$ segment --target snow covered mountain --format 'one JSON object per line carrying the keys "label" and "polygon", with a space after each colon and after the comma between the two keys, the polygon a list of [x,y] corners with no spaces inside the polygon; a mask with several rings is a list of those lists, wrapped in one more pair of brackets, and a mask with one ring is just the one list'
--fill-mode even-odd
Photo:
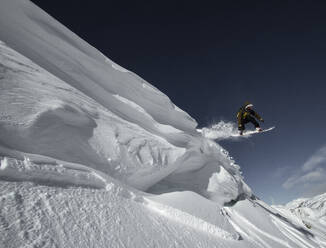
{"label": "snow covered mountain", "polygon": [[323,194],[319,195],[312,198],[301,198],[290,202],[283,206],[282,205],[272,206],[277,209],[294,222],[301,223],[317,236],[321,235],[326,236],[326,193]]}
{"label": "snow covered mountain", "polygon": [[196,132],[196,121],[172,103],[166,95],[138,76],[116,64],[55,20],[28,0],[0,0],[0,158],[0,247],[326,247],[326,238],[319,233],[314,233],[254,197],[251,190],[242,179],[240,168],[220,145]]}

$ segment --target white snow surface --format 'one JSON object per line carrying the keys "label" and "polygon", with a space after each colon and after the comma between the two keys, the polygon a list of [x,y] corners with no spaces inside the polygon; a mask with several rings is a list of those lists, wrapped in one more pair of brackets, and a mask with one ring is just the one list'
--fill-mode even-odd
{"label": "white snow surface", "polygon": [[325,237],[318,232],[313,232],[307,227],[256,199],[244,181],[239,167],[221,146],[196,131],[196,121],[170,101],[166,95],[135,74],[113,62],[29,1],[25,0],[0,0],[0,183],[0,247],[209,247],[325,247]]}
{"label": "white snow surface", "polygon": [[[300,198],[292,201],[283,206],[282,205],[272,206],[276,209],[279,210],[282,214],[286,216],[294,222],[306,227],[317,237],[320,235],[326,237],[326,193],[310,198]],[[325,241],[323,244],[325,245]]]}

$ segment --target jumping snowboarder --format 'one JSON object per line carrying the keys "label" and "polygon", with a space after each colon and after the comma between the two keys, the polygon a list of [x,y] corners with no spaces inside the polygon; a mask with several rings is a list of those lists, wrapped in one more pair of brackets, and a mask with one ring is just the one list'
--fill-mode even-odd
{"label": "jumping snowboarder", "polygon": [[237,114],[238,126],[239,134],[242,135],[243,135],[243,131],[245,130],[245,124],[249,123],[249,122],[253,124],[255,127],[257,131],[261,132],[262,130],[260,127],[260,126],[256,119],[257,119],[262,122],[264,122],[264,121],[252,108],[253,106],[254,105],[249,102],[246,102],[239,110]]}

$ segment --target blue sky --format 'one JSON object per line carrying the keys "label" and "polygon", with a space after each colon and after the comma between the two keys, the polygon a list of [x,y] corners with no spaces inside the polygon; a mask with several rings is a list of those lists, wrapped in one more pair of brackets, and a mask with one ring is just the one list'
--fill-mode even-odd
{"label": "blue sky", "polygon": [[170,97],[174,103],[194,117],[201,127],[216,123],[221,120],[234,121],[237,110],[247,100],[251,101],[265,120],[263,127],[276,126],[275,130],[238,142],[225,141],[221,144],[228,150],[242,168],[246,181],[257,195],[269,203],[283,203],[301,196],[308,196],[325,192],[325,185],[321,180],[325,177],[326,99],[326,75],[325,71],[326,59],[326,16],[326,3],[305,1],[216,1],[210,4],[201,4],[197,1],[155,1],[142,4],[138,1],[123,2],[100,1],[95,4],[89,1],[45,1],[33,0],[42,8],[117,63],[136,73],[154,85]]}

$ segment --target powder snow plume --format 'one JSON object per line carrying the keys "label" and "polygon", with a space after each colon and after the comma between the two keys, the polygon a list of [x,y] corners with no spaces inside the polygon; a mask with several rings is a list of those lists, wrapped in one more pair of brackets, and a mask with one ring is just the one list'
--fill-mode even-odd
{"label": "powder snow plume", "polygon": [[[208,139],[217,141],[224,140],[228,139],[237,140],[241,138],[249,138],[249,137],[258,132],[250,127],[249,127],[242,133],[244,134],[240,136],[238,129],[235,123],[231,122],[227,122],[221,121],[220,122],[209,127],[201,129],[197,129],[198,132],[202,133],[203,137],[204,137]],[[276,127],[275,126],[264,129],[260,132],[267,132],[272,130]]]}
{"label": "powder snow plume", "polygon": [[238,132],[236,124],[233,122],[227,122],[221,121],[216,124],[211,125],[213,126],[202,128],[204,129],[199,130],[205,138],[217,140],[221,140],[230,139],[230,138],[234,139],[238,137]]}

